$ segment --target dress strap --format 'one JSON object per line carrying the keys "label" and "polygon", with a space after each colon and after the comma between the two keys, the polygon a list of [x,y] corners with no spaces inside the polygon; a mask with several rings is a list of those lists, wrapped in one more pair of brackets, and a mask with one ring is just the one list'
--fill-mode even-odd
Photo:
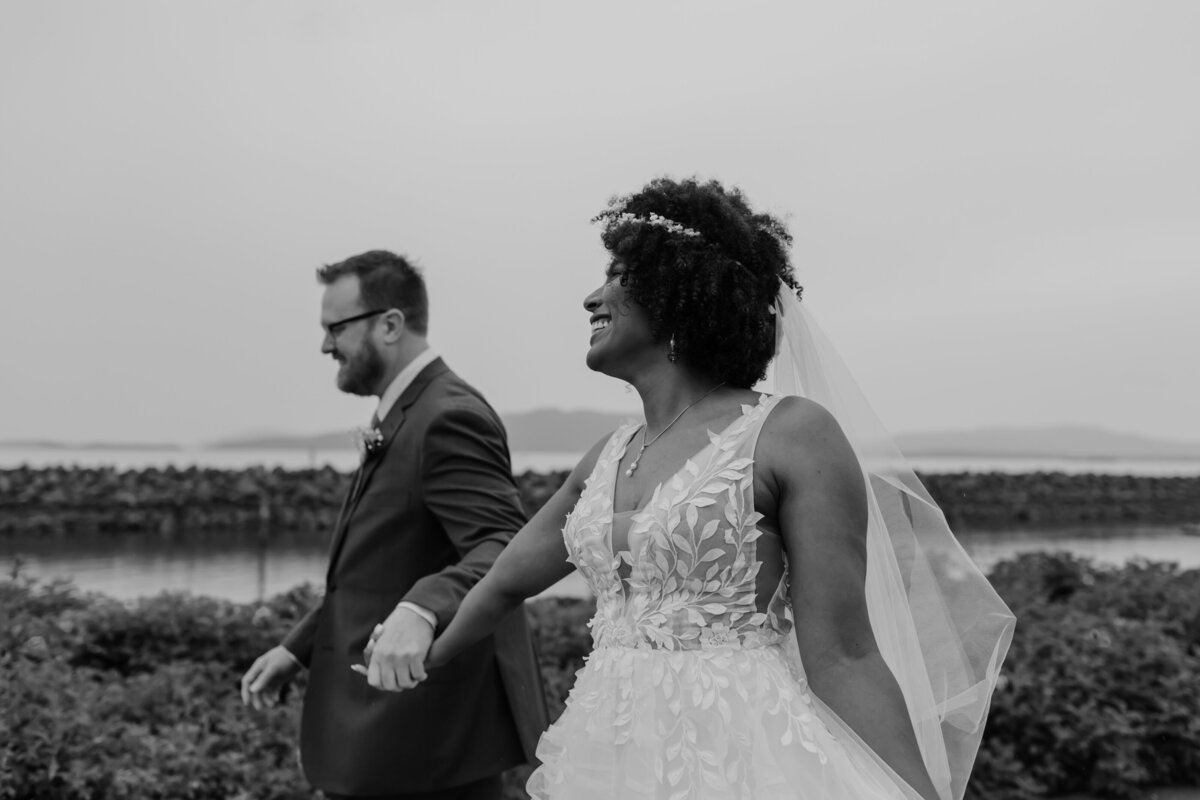
{"label": "dress strap", "polygon": [[756,451],[757,443],[763,426],[772,409],[783,399],[786,395],[772,395],[764,393],[760,397],[758,404],[750,409],[745,416],[746,424],[744,429],[738,432],[740,439],[737,445],[741,455],[752,456]]}
{"label": "dress strap", "polygon": [[642,423],[631,420],[619,426],[610,436],[599,454],[591,472],[585,482],[585,489],[595,484],[602,485],[610,478],[609,474],[615,467],[615,463],[619,460],[632,437]]}

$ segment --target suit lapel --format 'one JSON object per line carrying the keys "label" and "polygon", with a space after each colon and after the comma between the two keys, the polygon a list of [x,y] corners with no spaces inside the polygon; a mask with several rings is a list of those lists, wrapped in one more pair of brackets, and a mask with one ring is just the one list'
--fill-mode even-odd
{"label": "suit lapel", "polygon": [[351,502],[351,498],[355,496],[362,479],[363,470],[361,464],[353,473],[350,486],[345,495],[335,523],[334,533],[330,543],[329,553],[327,561],[327,583],[332,574],[332,569],[340,550],[348,521]]}
{"label": "suit lapel", "polygon": [[387,450],[403,423],[406,409],[412,405],[432,380],[448,370],[441,358],[437,358],[422,370],[400,396],[380,424],[382,439],[379,449],[362,464],[356,472],[350,490],[345,499],[335,530],[334,540],[331,544],[327,580],[332,575],[346,538],[350,521],[372,475],[385,456]]}

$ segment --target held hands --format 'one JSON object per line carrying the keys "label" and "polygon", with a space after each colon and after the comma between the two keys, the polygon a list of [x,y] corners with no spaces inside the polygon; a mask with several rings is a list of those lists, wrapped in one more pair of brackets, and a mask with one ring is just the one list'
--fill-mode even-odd
{"label": "held hands", "polygon": [[434,631],[430,623],[406,608],[396,608],[382,624],[376,626],[364,650],[364,662],[367,666],[351,665],[353,670],[366,676],[369,684],[376,689],[396,692],[413,688],[427,677],[424,662],[434,637]]}
{"label": "held hands", "polygon": [[278,701],[279,693],[287,683],[301,668],[295,657],[282,646],[276,646],[259,657],[241,679],[241,695],[244,705],[251,705],[258,710],[275,705]]}

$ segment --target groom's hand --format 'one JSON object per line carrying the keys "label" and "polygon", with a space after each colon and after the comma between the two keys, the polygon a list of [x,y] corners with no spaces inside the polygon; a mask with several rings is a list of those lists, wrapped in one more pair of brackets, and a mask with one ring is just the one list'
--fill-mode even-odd
{"label": "groom's hand", "polygon": [[398,607],[385,620],[377,637],[373,637],[364,654],[367,665],[367,680],[372,687],[386,691],[400,691],[413,688],[426,678],[424,662],[434,636],[433,627],[423,618],[406,608]]}
{"label": "groom's hand", "polygon": [[276,646],[258,658],[241,679],[241,695],[244,704],[258,709],[275,704],[274,698],[288,681],[301,669],[300,664],[292,654],[282,646]]}

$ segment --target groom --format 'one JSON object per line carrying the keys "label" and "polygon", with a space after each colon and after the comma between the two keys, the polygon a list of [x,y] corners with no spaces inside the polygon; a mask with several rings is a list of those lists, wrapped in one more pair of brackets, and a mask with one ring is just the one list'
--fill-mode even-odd
{"label": "groom", "polygon": [[[524,520],[501,421],[480,394],[451,371],[426,342],[428,304],[423,277],[404,258],[385,251],[371,251],[321,269],[323,351],[338,362],[337,384],[343,392],[380,398],[372,428],[361,437],[362,460],[334,529],[323,601],[277,646],[260,657],[242,679],[243,700],[258,707],[303,667],[309,670],[301,727],[301,760],[308,779],[328,797],[394,797],[409,800],[498,800],[501,771],[532,759],[537,739],[549,722],[523,609],[508,618],[495,635],[426,675],[423,663],[433,637],[444,629],[467,592],[482,576]],[[371,670],[382,669],[372,680],[386,688],[417,688],[400,693],[376,690],[356,671],[373,628],[382,623]]]}

